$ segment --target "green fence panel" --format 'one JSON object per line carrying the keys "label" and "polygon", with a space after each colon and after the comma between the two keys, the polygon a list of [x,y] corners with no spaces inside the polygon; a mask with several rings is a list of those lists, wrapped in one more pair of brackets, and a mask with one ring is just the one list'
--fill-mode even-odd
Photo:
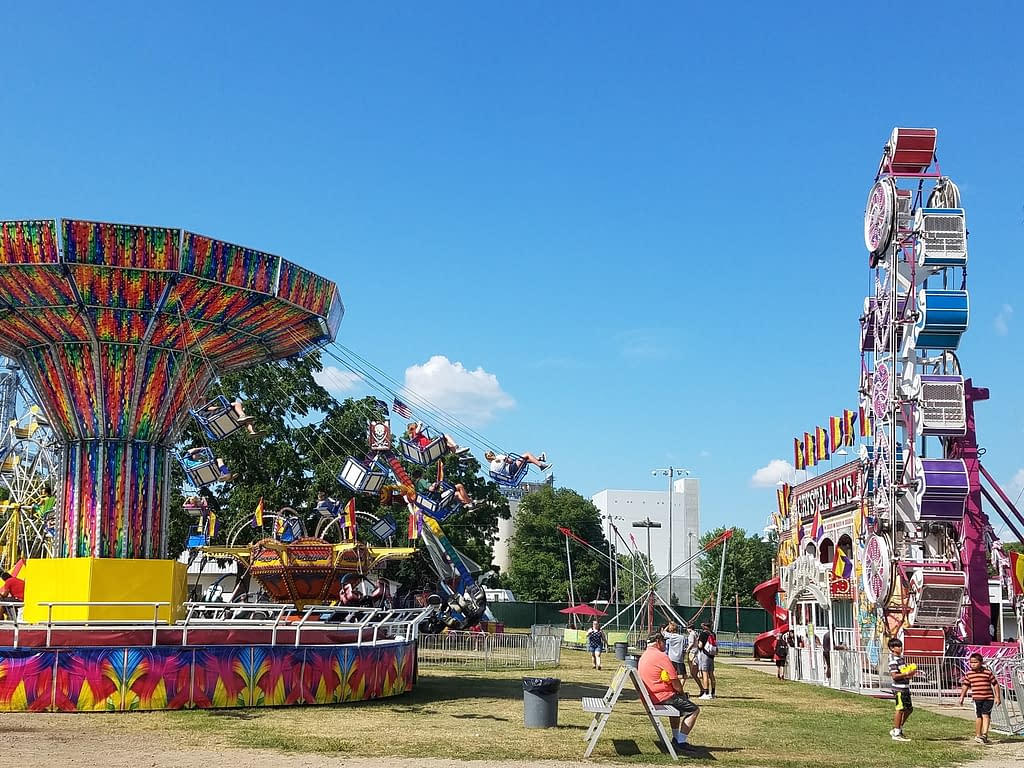
{"label": "green fence panel", "polygon": [[[525,629],[536,624],[570,625],[572,617],[559,613],[561,609],[568,607],[568,603],[530,602],[494,602],[487,604],[497,620],[510,629],[517,628]],[[722,607],[719,625],[719,633],[725,635],[737,633],[756,635],[772,628],[771,617],[760,607],[744,607],[739,608],[739,625],[737,629],[737,613],[735,607]],[[598,618],[608,632],[618,629],[627,630],[632,622],[633,616],[632,610],[626,610],[616,623],[612,619],[618,611],[628,607],[611,605],[608,610],[608,616]],[[700,606],[674,606],[676,612],[686,620],[711,621],[713,610],[707,607],[700,611]],[[655,607],[655,623],[660,626],[667,620],[663,609]],[[591,618],[578,616],[576,626],[580,628],[589,627]],[[638,606],[637,611],[641,616],[636,626],[646,625],[643,606]]]}

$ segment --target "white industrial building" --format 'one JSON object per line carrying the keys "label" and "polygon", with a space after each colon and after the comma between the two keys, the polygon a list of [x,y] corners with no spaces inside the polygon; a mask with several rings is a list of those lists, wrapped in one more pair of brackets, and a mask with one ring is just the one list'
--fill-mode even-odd
{"label": "white industrial building", "polygon": [[[683,566],[700,547],[700,482],[698,478],[686,477],[673,481],[671,503],[668,489],[660,491],[630,490],[603,490],[592,496],[592,502],[601,512],[607,538],[610,523],[616,526],[622,538],[629,542],[632,533],[638,551],[646,555],[648,538],[650,533],[650,556],[653,567],[660,578],[668,573],[670,552],[669,542],[671,533],[671,558],[675,571],[671,578],[659,583],[658,592],[667,602],[674,593],[676,604],[693,604],[693,587],[699,580],[695,561]],[[660,527],[634,527],[634,523],[648,521],[660,523]],[[620,553],[624,550],[620,539],[615,542]],[[626,585],[620,583],[620,590]]]}

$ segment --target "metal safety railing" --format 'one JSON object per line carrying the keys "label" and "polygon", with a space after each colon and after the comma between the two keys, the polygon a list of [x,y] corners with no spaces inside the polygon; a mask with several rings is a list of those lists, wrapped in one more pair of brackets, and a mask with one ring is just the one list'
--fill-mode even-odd
{"label": "metal safety railing", "polygon": [[561,637],[541,634],[536,635],[516,633],[490,633],[467,631],[448,631],[435,635],[420,635],[418,642],[418,661],[422,667],[460,668],[481,670],[508,669],[534,669],[539,667],[558,666],[560,659]]}
{"label": "metal safety railing", "polygon": [[[261,630],[269,633],[269,645],[278,645],[281,633],[287,633],[289,645],[299,646],[316,631],[354,632],[353,645],[360,645],[392,640],[413,640],[417,638],[419,625],[433,609],[427,607],[387,609],[367,607],[309,606],[298,612],[292,605],[263,603],[184,603],[184,620],[171,622],[159,618],[160,609],[169,607],[169,602],[62,601],[38,603],[47,609],[46,621],[39,623],[25,623],[20,616],[23,603],[6,602],[3,606],[11,610],[7,617],[0,620],[0,629],[13,629],[12,647],[21,647],[25,631],[44,629],[46,646],[51,647],[54,631],[71,632],[85,632],[99,628],[113,632],[150,631],[150,646],[160,645],[160,630],[181,630],[180,646],[188,645],[190,633],[200,630],[230,629],[235,630]],[[153,620],[97,619],[53,619],[54,608],[153,608]]]}

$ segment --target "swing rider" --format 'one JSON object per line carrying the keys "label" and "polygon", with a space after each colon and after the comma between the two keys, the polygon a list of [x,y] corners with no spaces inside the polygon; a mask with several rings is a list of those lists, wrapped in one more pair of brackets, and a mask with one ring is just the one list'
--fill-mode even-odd
{"label": "swing rider", "polygon": [[659,631],[649,636],[646,649],[638,662],[638,673],[652,700],[655,704],[672,706],[678,710],[680,716],[670,717],[669,721],[673,734],[673,741],[677,750],[690,751],[695,748],[687,740],[700,712],[699,706],[692,701],[684,689],[684,679],[680,679],[674,665],[665,652],[665,638]]}

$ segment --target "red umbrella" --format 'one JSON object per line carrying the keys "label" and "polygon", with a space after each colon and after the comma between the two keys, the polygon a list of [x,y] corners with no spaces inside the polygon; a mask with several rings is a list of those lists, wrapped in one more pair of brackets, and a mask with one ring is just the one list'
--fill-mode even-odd
{"label": "red umbrella", "polygon": [[586,616],[606,616],[607,613],[595,607],[585,604],[580,604],[562,609],[559,612],[563,614]]}

